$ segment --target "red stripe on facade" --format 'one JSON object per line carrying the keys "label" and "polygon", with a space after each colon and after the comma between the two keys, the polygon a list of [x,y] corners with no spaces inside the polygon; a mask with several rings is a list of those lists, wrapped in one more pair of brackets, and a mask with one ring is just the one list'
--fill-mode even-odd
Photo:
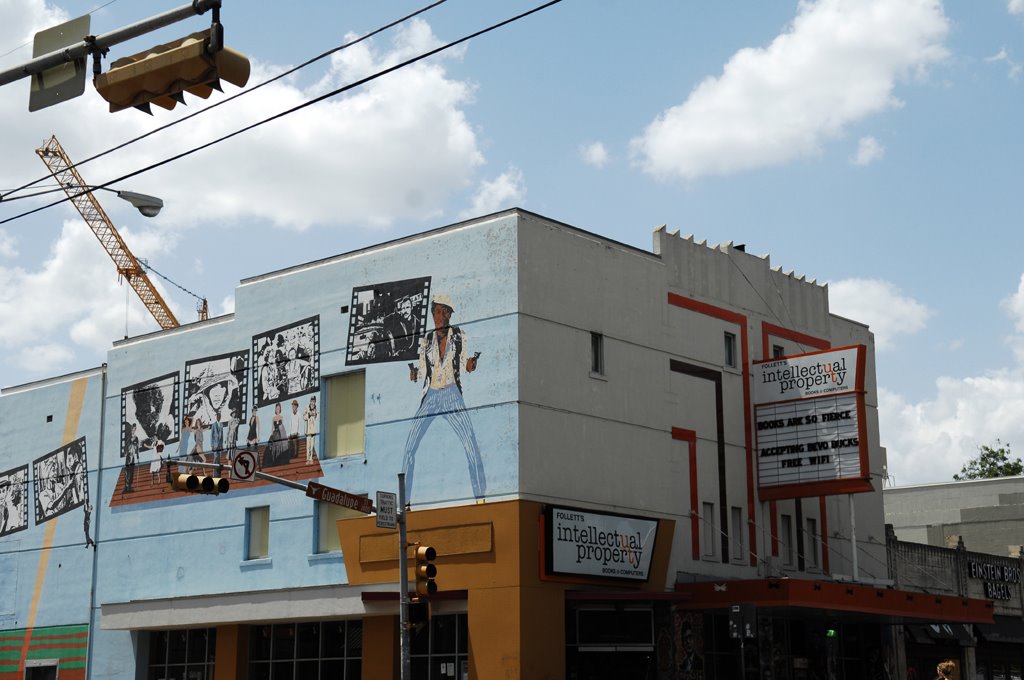
{"label": "red stripe on facade", "polygon": [[673,439],[684,441],[688,443],[688,449],[690,485],[690,504],[692,559],[700,560],[700,539],[701,519],[699,515],[699,503],[697,479],[697,465],[696,432],[692,430],[673,427],[672,432]]}

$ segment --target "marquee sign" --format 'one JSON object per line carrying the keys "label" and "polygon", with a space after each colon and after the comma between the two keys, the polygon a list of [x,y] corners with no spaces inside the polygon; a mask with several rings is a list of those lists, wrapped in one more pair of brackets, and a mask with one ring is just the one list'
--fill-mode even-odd
{"label": "marquee sign", "polygon": [[864,376],[865,346],[859,345],[755,362],[753,372],[757,443],[758,477],[761,498],[765,500],[871,491],[868,463],[867,424],[864,415]]}
{"label": "marquee sign", "polygon": [[546,545],[548,573],[644,581],[648,580],[658,521],[630,516],[613,515],[560,507],[549,507],[546,515],[547,525]]}

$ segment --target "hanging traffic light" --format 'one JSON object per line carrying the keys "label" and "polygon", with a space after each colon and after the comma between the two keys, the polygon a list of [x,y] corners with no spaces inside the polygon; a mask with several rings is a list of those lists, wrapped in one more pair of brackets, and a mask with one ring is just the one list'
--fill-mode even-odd
{"label": "hanging traffic light", "polygon": [[171,482],[171,486],[174,490],[193,493],[210,494],[215,495],[228,492],[230,485],[229,480],[221,477],[201,476],[183,473],[172,477]]}
{"label": "hanging traffic light", "polygon": [[437,572],[437,567],[433,562],[436,558],[436,551],[433,547],[427,546],[417,546],[415,554],[415,564],[416,592],[418,597],[428,597],[435,594],[438,589],[435,579]]}
{"label": "hanging traffic light", "polygon": [[151,103],[169,110],[174,108],[178,102],[185,103],[183,93],[188,92],[205,99],[209,97],[213,89],[221,90],[220,81],[224,80],[242,88],[247,83],[251,65],[245,55],[226,47],[211,50],[211,45],[222,45],[222,40],[212,41],[209,29],[113,62],[107,72],[97,75],[94,80],[95,87],[101,96],[110,103],[110,113],[134,107],[149,113]]}

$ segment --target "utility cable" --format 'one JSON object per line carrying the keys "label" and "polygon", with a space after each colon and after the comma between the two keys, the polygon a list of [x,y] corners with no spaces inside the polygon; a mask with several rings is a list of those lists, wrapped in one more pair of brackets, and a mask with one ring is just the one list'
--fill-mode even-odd
{"label": "utility cable", "polygon": [[[337,52],[360,43],[378,34],[447,2],[447,0],[437,0],[432,3],[346,43],[337,46],[327,51],[252,87],[240,91],[224,99],[220,99],[204,108],[193,112],[179,119],[171,121],[145,133],[78,162],[74,167],[78,168],[92,161],[119,150],[148,137],[182,123],[266,86]],[[25,189],[49,178],[45,176],[0,196],[0,201],[8,201],[7,195]]]}
{"label": "utility cable", "polygon": [[[467,35],[370,75],[347,85],[335,89],[308,101],[183,152],[95,186],[92,188],[106,188],[110,185],[126,180],[193,154],[278,119],[365,84],[386,75],[480,36],[493,31],[562,2],[562,0],[552,0],[534,8]],[[72,196],[47,204],[0,221],[0,225],[33,214],[76,198],[89,192],[84,191]]]}
{"label": "utility cable", "polygon": [[187,294],[190,295],[198,300],[202,301],[204,298],[197,294],[187,289],[170,279],[165,275],[153,268],[148,262],[141,258],[136,258],[140,265],[144,267],[146,270],[154,273],[170,284],[176,287]]}

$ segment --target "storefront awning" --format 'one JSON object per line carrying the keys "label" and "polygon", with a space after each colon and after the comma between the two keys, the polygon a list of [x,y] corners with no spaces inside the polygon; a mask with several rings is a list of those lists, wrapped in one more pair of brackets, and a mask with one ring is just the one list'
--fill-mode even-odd
{"label": "storefront awning", "polygon": [[961,623],[940,623],[936,624],[912,624],[905,627],[914,641],[924,644],[958,643],[962,646],[975,646],[975,641],[969,630]]}
{"label": "storefront awning", "polygon": [[751,603],[762,608],[806,608],[888,616],[900,621],[920,620],[934,622],[989,624],[993,623],[993,603],[988,600],[931,594],[829,581],[784,578],[780,579],[730,580],[677,584],[675,589],[682,605],[696,609],[722,608],[741,603]]}
{"label": "storefront awning", "polygon": [[999,643],[1024,644],[1024,623],[1019,619],[1001,616],[996,618],[993,624],[979,624],[975,627],[981,639],[986,642]]}

